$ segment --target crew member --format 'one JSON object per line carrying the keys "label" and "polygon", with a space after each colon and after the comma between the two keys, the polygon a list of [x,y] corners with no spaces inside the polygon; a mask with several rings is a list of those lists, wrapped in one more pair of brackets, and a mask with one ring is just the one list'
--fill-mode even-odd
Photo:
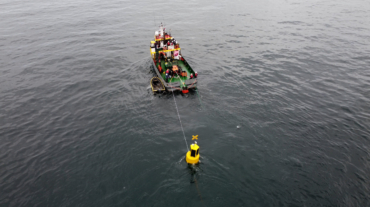
{"label": "crew member", "polygon": [[169,74],[169,69],[167,69],[166,72],[166,77],[165,75],[166,82],[168,82]]}

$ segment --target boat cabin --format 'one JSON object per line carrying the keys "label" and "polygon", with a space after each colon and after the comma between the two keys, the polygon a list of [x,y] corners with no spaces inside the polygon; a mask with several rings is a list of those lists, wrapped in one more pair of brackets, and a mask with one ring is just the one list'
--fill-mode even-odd
{"label": "boat cabin", "polygon": [[184,58],[181,53],[180,45],[170,34],[166,32],[165,28],[161,25],[158,31],[155,31],[154,40],[152,40],[150,44],[151,56],[153,60],[155,66],[161,76],[166,83],[180,82],[183,86],[185,81],[191,79],[196,78],[195,72],[193,70]]}

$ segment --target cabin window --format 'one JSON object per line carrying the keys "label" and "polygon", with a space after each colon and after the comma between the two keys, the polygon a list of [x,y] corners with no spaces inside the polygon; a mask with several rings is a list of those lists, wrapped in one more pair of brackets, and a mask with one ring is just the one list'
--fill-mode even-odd
{"label": "cabin window", "polygon": [[196,150],[195,152],[195,150],[191,150],[191,156],[194,157],[195,157]]}
{"label": "cabin window", "polygon": [[199,153],[199,148],[196,153],[197,156]]}

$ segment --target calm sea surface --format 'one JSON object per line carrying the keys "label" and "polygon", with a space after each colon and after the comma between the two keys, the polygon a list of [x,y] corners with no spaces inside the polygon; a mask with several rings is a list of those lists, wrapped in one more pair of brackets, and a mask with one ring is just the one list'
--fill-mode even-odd
{"label": "calm sea surface", "polygon": [[[206,1],[98,1],[0,0],[0,206],[249,206],[370,206],[370,0],[345,0]],[[192,135],[199,135],[201,165],[193,171],[187,167],[184,157],[187,150],[177,114],[172,93],[153,96],[148,86],[153,75],[149,51],[149,42],[162,21],[180,43],[184,57],[199,74],[199,93],[175,94],[187,142],[190,144]]]}

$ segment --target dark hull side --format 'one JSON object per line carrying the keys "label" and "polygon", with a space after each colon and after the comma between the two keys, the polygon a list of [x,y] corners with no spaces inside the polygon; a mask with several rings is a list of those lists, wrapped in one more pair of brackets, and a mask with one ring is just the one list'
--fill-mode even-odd
{"label": "dark hull side", "polygon": [[[182,91],[182,88],[180,86],[180,82],[170,83],[165,82],[165,81],[162,77],[160,73],[153,60],[151,60],[151,62],[154,68],[154,70],[159,79],[163,82],[166,90],[169,91]],[[195,89],[197,86],[197,78],[192,78],[194,79],[189,79],[185,81],[185,83],[188,87],[188,89]]]}

